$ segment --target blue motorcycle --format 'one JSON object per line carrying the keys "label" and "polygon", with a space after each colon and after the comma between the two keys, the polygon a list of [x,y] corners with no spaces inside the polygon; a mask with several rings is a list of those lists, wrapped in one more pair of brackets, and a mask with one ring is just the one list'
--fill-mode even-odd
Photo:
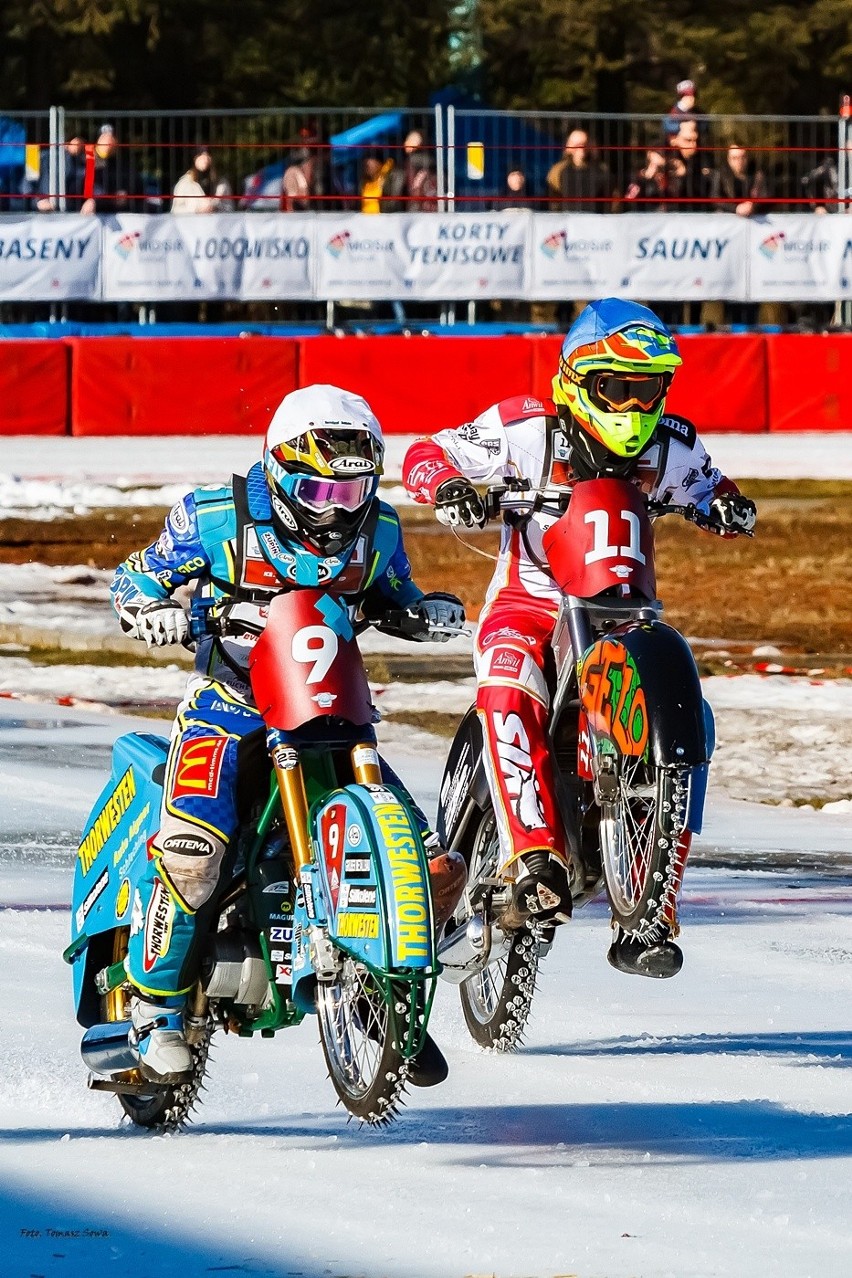
{"label": "blue motorcycle", "polygon": [[[130,1120],[143,1127],[177,1128],[197,1104],[213,1030],[268,1037],[316,1013],[328,1073],[339,1098],[352,1116],[379,1125],[395,1116],[415,1058],[423,1046],[438,973],[429,868],[418,823],[406,795],[382,778],[372,723],[375,716],[361,654],[345,607],[321,589],[276,595],[250,661],[251,689],[267,730],[266,772],[251,818],[245,823],[204,933],[200,977],[188,1001],[184,1029],[193,1054],[193,1071],[177,1084],[153,1083],[141,1075],[130,1035],[129,988],[124,960],[130,935],[143,926],[139,881],[159,819],[168,742],[159,736],[133,732],[115,741],[111,775],[87,822],[78,852],[72,904],[72,940],[63,957],[72,966],[77,1020],[86,1030],[81,1047],[93,1089],[115,1093]],[[223,623],[200,605],[193,613],[192,637],[218,632]],[[408,613],[382,621],[381,628],[405,634]],[[155,937],[160,954],[168,948],[168,936]]]}

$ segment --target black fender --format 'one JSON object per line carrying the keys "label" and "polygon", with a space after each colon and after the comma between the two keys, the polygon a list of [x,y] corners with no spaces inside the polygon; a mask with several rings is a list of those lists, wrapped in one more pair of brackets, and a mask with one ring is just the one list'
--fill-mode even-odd
{"label": "black fender", "polygon": [[483,754],[482,728],[475,706],[471,706],[464,716],[451,745],[441,782],[437,820],[437,832],[444,848],[458,848],[469,822],[471,802],[482,812],[491,804]]}
{"label": "black fender", "polygon": [[611,630],[584,655],[581,677],[581,701],[587,684],[588,658],[600,651],[602,645],[611,642],[626,650],[638,676],[638,685],[644,695],[644,707],[647,720],[647,748],[649,761],[657,765],[677,765],[696,766],[708,763],[712,746],[708,739],[703,696],[695,660],[687,642],[676,630],[659,620],[624,623]]}

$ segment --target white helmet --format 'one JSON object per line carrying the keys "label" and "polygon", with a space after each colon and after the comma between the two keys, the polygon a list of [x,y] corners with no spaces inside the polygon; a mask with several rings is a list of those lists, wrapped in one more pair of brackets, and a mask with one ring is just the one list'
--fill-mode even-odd
{"label": "white helmet", "polygon": [[265,440],[263,462],[277,526],[288,537],[296,536],[304,545],[327,555],[352,543],[367,514],[378,487],[384,452],[381,426],[363,397],[330,385],[314,385],[293,391],[282,400],[271,420]]}

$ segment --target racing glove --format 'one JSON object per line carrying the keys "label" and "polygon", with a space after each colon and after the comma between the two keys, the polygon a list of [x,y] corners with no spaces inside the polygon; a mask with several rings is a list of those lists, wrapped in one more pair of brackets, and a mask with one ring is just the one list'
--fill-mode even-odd
{"label": "racing glove", "polygon": [[447,480],[440,484],[435,493],[435,511],[437,519],[443,524],[450,526],[464,525],[468,527],[484,527],[487,518],[483,503],[472,484],[462,477]]}
{"label": "racing glove", "polygon": [[140,607],[136,615],[137,637],[144,639],[149,648],[181,643],[186,639],[189,633],[189,620],[184,610],[177,601],[168,599],[153,601]]}
{"label": "racing glove", "polygon": [[757,513],[755,503],[743,494],[730,492],[720,494],[711,499],[706,508],[700,511],[701,517],[698,521],[700,526],[719,535],[728,535],[751,534],[755,526]]}
{"label": "racing glove", "polygon": [[446,642],[452,637],[461,633],[465,623],[465,614],[463,604],[455,595],[439,592],[433,592],[424,596],[413,606],[424,623],[423,633],[411,637],[423,641]]}

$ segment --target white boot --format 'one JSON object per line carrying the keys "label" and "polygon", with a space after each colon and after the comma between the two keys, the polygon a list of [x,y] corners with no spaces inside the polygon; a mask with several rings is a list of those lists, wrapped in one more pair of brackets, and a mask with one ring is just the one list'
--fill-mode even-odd
{"label": "white boot", "polygon": [[130,1034],[130,1042],[139,1054],[140,1068],[143,1075],[150,1080],[164,1083],[175,1082],[192,1068],[192,1056],[185,1037],[182,1007],[170,1007],[147,999],[139,993],[131,998],[131,1019],[133,1027]]}

